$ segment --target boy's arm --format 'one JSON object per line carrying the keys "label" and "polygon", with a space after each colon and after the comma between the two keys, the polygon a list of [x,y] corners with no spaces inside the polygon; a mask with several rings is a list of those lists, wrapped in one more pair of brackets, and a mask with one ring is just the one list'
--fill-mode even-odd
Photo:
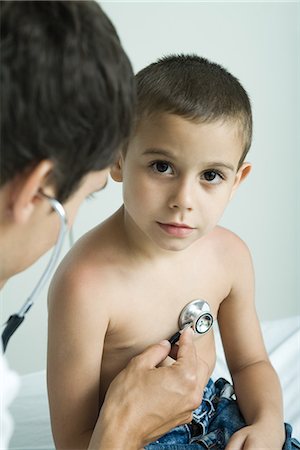
{"label": "boy's arm", "polygon": [[245,244],[236,237],[232,245],[231,270],[233,282],[230,294],[221,304],[218,315],[218,320],[228,366],[232,376],[238,404],[248,426],[235,433],[226,448],[228,450],[259,448],[278,450],[282,448],[284,441],[283,412],[281,390],[279,380],[269,360],[264,344],[254,304],[254,279],[252,261],[248,250]]}
{"label": "boy's arm", "polygon": [[99,281],[100,289],[96,287],[88,269],[81,266],[63,264],[52,282],[49,293],[48,353],[47,373],[48,389],[52,430],[56,447],[60,449],[87,449],[99,412],[99,394],[100,372],[104,337],[109,323],[109,314],[102,290],[102,283]]}

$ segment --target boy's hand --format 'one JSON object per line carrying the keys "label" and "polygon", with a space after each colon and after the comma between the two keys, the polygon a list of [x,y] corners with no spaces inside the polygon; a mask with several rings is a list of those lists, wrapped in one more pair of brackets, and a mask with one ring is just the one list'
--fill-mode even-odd
{"label": "boy's hand", "polygon": [[171,366],[157,368],[158,364],[162,362],[169,354],[170,348],[168,341],[151,346],[140,355],[132,359],[128,365],[115,379],[111,384],[106,396],[90,445],[89,449],[116,449],[137,450],[155,440],[175,426],[186,423],[192,420],[192,412],[201,402],[204,387],[208,377],[208,368],[203,362],[198,360],[196,351],[193,341],[193,333],[192,329],[187,329],[180,337],[177,361]]}
{"label": "boy's hand", "polygon": [[247,426],[234,433],[224,450],[252,450],[256,449],[265,450],[282,450],[284,443],[284,430],[277,430],[273,428],[264,424],[257,424],[253,425]]}

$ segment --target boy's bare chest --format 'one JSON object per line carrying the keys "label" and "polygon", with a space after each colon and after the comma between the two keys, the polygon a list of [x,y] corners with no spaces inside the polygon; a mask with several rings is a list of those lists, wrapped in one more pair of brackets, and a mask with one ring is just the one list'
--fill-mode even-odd
{"label": "boy's bare chest", "polygon": [[[118,372],[124,368],[133,356],[137,355],[150,345],[171,337],[178,329],[178,321],[180,312],[187,303],[195,299],[201,298],[209,303],[213,315],[216,319],[219,306],[222,301],[229,293],[229,285],[225,270],[216,262],[208,261],[200,267],[195,261],[188,264],[182,265],[172,265],[161,270],[156,268],[144,270],[142,266],[133,272],[128,271],[128,276],[122,279],[119,286],[115,286],[114,293],[119,292],[118,298],[113,309],[113,315],[105,339],[103,351],[101,374],[102,395]],[[213,330],[206,335],[197,337],[197,351],[201,359],[206,361],[212,371],[215,360],[215,354]]]}
{"label": "boy's bare chest", "polygon": [[163,339],[167,339],[178,330],[178,321],[181,310],[187,303],[195,299],[203,299],[209,303],[213,316],[216,317],[219,306],[222,301],[228,294],[230,289],[226,273],[218,264],[214,264],[210,261],[200,267],[195,263],[167,267],[159,271],[154,268],[143,271],[142,267],[134,273],[128,274],[128,278],[120,293],[118,301],[118,308],[107,336],[107,344],[115,348],[143,350],[146,346]]}
{"label": "boy's bare chest", "polygon": [[[165,272],[158,275],[147,271],[147,275],[137,272],[134,279],[128,279],[125,286],[122,282],[122,289],[117,303],[118,307],[112,320],[105,338],[103,353],[101,375],[101,391],[103,396],[112,379],[128,364],[132,357],[140,353],[150,345],[171,337],[178,329],[178,318],[183,307],[189,302],[195,299],[200,298],[207,301],[210,305],[213,316],[216,317],[220,302],[228,295],[228,284],[223,274],[212,271],[204,268],[196,277],[195,267],[182,267],[181,271]],[[201,359],[206,361],[212,371],[215,360],[213,330],[206,335],[197,337],[197,350]]]}

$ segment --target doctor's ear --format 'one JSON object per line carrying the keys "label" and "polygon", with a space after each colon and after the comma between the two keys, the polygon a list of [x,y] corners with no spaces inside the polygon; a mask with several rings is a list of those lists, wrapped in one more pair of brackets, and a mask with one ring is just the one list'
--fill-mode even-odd
{"label": "doctor's ear", "polygon": [[252,167],[252,166],[250,163],[244,162],[241,166],[237,172],[235,181],[231,192],[230,199],[232,198],[240,184],[245,180],[251,171]]}
{"label": "doctor's ear", "polygon": [[10,209],[15,222],[19,223],[23,223],[27,222],[34,211],[37,203],[39,201],[38,192],[48,186],[49,175],[53,168],[53,163],[49,160],[43,160],[34,167],[17,176],[13,182],[10,199]]}
{"label": "doctor's ear", "polygon": [[122,182],[123,180],[123,175],[122,171],[123,161],[122,155],[120,154],[116,162],[112,165],[111,169],[110,174],[113,180],[117,182]]}

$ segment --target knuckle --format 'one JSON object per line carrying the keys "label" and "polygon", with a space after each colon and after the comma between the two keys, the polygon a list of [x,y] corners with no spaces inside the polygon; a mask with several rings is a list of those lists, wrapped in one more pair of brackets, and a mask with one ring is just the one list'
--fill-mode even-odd
{"label": "knuckle", "polygon": [[193,391],[197,389],[198,381],[198,379],[196,371],[192,371],[188,372],[188,370],[185,374],[184,379],[184,381],[186,388],[189,391]]}
{"label": "knuckle", "polygon": [[129,360],[128,366],[131,370],[135,370],[135,368],[138,368],[140,366],[141,362],[141,357],[139,356],[133,356],[130,361]]}
{"label": "knuckle", "polygon": [[185,380],[186,396],[186,400],[187,398],[189,408],[193,410],[197,408],[201,402],[202,400],[203,392],[203,388],[199,382],[199,380],[195,372],[187,376]]}
{"label": "knuckle", "polygon": [[195,391],[194,398],[197,404],[198,407],[201,402],[202,402],[203,396],[204,387],[198,384],[197,387],[197,389]]}
{"label": "knuckle", "polygon": [[191,407],[193,410],[199,407],[200,404],[202,400],[202,392],[197,392],[196,394],[191,397],[191,402],[190,400]]}
{"label": "knuckle", "polygon": [[191,422],[193,418],[193,414],[192,411],[190,411],[182,414],[180,419],[178,421],[177,425],[183,425]]}
{"label": "knuckle", "polygon": [[187,414],[185,423],[188,423],[192,421],[193,419],[193,413],[191,412]]}

